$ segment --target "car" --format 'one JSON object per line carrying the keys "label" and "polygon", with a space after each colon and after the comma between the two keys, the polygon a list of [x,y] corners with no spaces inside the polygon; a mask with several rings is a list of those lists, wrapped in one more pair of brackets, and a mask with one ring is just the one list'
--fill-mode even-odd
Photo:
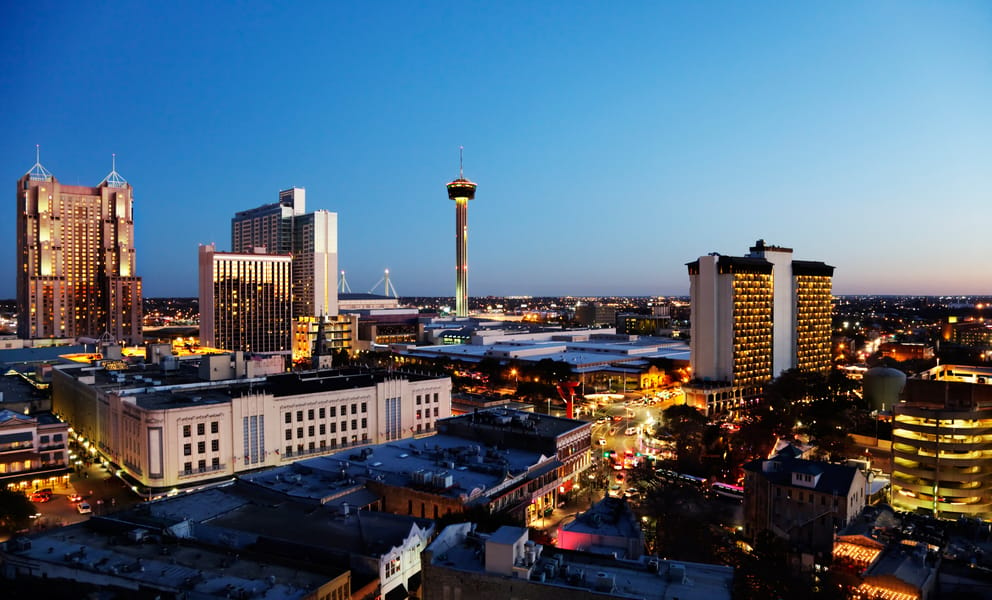
{"label": "car", "polygon": [[84,499],[83,498],[80,494],[76,493],[69,495],[67,498],[70,503],[75,503],[80,502]]}
{"label": "car", "polygon": [[597,444],[598,442],[598,445],[604,446],[607,444],[607,440],[604,438],[599,438]]}
{"label": "car", "polygon": [[43,503],[52,500],[52,494],[50,491],[42,490],[32,493],[31,498],[30,498],[32,502]]}
{"label": "car", "polygon": [[87,514],[92,513],[92,508],[88,502],[81,502],[77,505],[77,509],[80,514]]}

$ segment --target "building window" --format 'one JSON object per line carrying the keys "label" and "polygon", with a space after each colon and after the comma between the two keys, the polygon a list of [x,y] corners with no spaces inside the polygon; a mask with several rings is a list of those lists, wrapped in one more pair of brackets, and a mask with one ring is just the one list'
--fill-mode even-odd
{"label": "building window", "polygon": [[341,421],[340,426],[340,430],[343,432],[347,431],[347,421]]}
{"label": "building window", "polygon": [[363,429],[367,428],[367,418],[362,418],[361,421],[361,426]]}
{"label": "building window", "polygon": [[322,423],[319,426],[319,434],[321,435],[325,435],[326,433],[326,425]]}
{"label": "building window", "polygon": [[55,434],[53,437],[53,441],[55,442],[59,442],[63,441],[63,437],[62,434]]}
{"label": "building window", "polygon": [[211,424],[211,434],[215,434],[219,433],[219,422],[217,421],[212,421]]}
{"label": "building window", "polygon": [[190,456],[192,453],[192,449],[191,444],[188,443],[183,445],[183,452],[184,456]]}
{"label": "building window", "polygon": [[292,445],[288,445],[284,447],[284,452],[287,457],[292,456]]}
{"label": "building window", "polygon": [[205,472],[206,470],[206,459],[202,459],[198,461],[198,468],[199,472]]}
{"label": "building window", "polygon": [[285,440],[289,441],[292,440],[292,430],[288,428],[285,432]]}
{"label": "building window", "polygon": [[205,424],[203,423],[198,423],[197,426],[197,435],[204,435],[205,433]]}
{"label": "building window", "polygon": [[357,414],[357,408],[358,408],[357,404],[352,404],[351,407],[351,414]]}
{"label": "building window", "polygon": [[330,433],[332,434],[336,433],[336,423],[333,422],[329,424],[330,429]]}
{"label": "building window", "polygon": [[302,438],[304,434],[304,432],[303,427],[298,427],[297,430],[297,438]]}
{"label": "building window", "polygon": [[361,413],[367,413],[367,404],[366,402],[362,402],[361,405]]}
{"label": "building window", "polygon": [[439,397],[438,393],[434,393],[433,396],[433,401],[436,403],[440,402],[439,401]]}
{"label": "building window", "polygon": [[417,395],[416,398],[416,405],[421,405],[421,395]]}
{"label": "building window", "polygon": [[301,410],[299,411],[297,411],[297,422],[302,422],[303,418],[303,411]]}
{"label": "building window", "polygon": [[184,474],[191,474],[192,472],[192,463],[190,462],[185,462],[184,465]]}
{"label": "building window", "polygon": [[351,424],[351,429],[353,430],[357,430],[357,419],[352,419]]}
{"label": "building window", "polygon": [[211,465],[213,470],[216,470],[220,468],[220,461],[218,457],[213,457]]}
{"label": "building window", "polygon": [[191,437],[191,426],[189,425],[184,425],[183,428],[183,437]]}
{"label": "building window", "polygon": [[292,423],[292,416],[291,412],[286,412],[285,415],[285,423],[290,424],[288,423]]}
{"label": "building window", "polygon": [[312,425],[308,427],[308,436],[312,437],[315,433],[315,426]]}
{"label": "building window", "polygon": [[315,442],[311,441],[308,445],[308,449],[311,451],[313,451],[316,449]]}
{"label": "building window", "polygon": [[434,407],[433,410],[433,415],[434,417],[438,417],[438,407]]}
{"label": "building window", "polygon": [[326,415],[325,414],[325,408],[323,407],[322,406],[319,410],[319,417],[320,419],[324,419]]}
{"label": "building window", "polygon": [[336,407],[333,407],[333,406],[329,408],[329,416],[333,418],[334,417],[336,417]]}
{"label": "building window", "polygon": [[308,420],[313,420],[315,417],[315,413],[314,409],[309,409],[308,412],[308,417],[307,415]]}
{"label": "building window", "polygon": [[422,411],[418,409],[417,411],[416,409],[416,419],[422,419]]}
{"label": "building window", "polygon": [[45,435],[44,436],[40,436],[39,444],[48,444],[49,442],[49,436]]}
{"label": "building window", "polygon": [[214,453],[215,452],[219,451],[219,441],[218,439],[214,439],[212,440],[211,441],[211,449]]}
{"label": "building window", "polygon": [[201,441],[197,443],[197,450],[198,454],[202,454],[205,453],[206,449],[206,445],[204,441]]}

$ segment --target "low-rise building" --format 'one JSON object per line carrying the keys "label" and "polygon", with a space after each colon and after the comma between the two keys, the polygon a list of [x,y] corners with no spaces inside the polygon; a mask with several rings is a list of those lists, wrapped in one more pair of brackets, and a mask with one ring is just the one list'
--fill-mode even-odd
{"label": "low-rise building", "polygon": [[106,591],[159,592],[187,598],[235,598],[263,596],[288,600],[318,600],[329,597],[351,598],[350,573],[339,570],[334,574],[327,569],[285,561],[280,563],[252,558],[233,558],[229,551],[212,549],[196,544],[179,544],[156,537],[157,543],[136,542],[127,537],[130,531],[119,527],[114,531],[119,537],[88,528],[84,523],[28,537],[17,538],[4,544],[0,552],[3,576],[8,579],[59,580],[94,586]]}
{"label": "low-rise building", "polygon": [[645,539],[637,517],[630,508],[625,499],[607,496],[571,521],[560,526],[557,535],[556,548],[612,555],[618,558],[637,559],[643,554]]}
{"label": "low-rise building", "polygon": [[855,519],[865,506],[868,493],[868,484],[865,475],[857,467],[806,460],[787,454],[779,454],[769,459],[752,461],[744,465],[744,509],[745,535],[752,539],[765,529],[789,541],[793,547],[808,553],[828,554],[832,549],[835,532]]}
{"label": "low-rise building", "polygon": [[422,554],[423,598],[440,599],[473,598],[513,598],[521,600],[600,600],[604,598],[707,600],[730,599],[733,576],[732,567],[670,561],[646,556],[638,560],[625,560],[584,552],[546,548],[530,540],[527,529],[505,526],[490,534],[480,533],[471,522],[446,527]]}
{"label": "low-rise building", "polygon": [[297,460],[359,446],[406,439],[435,431],[438,421],[450,415],[451,382],[448,377],[399,371],[348,369],[271,374],[264,359],[257,364],[236,354],[191,361],[164,360],[155,366],[114,361],[112,365],[75,365],[56,369],[53,375],[53,409],[72,425],[76,433],[150,497],[231,478],[238,473],[286,464]]}
{"label": "low-rise building", "polygon": [[67,484],[71,469],[67,451],[69,425],[48,412],[27,415],[6,410],[0,410],[0,486],[13,489],[28,490]]}
{"label": "low-rise building", "polygon": [[555,507],[561,495],[577,487],[581,475],[590,465],[590,423],[500,408],[485,410],[439,422],[437,434],[413,440],[399,440],[347,450],[297,463],[291,466],[243,475],[241,480],[279,493],[348,504],[355,507],[434,519],[475,509],[491,514],[504,514],[529,525],[540,519],[546,509]]}

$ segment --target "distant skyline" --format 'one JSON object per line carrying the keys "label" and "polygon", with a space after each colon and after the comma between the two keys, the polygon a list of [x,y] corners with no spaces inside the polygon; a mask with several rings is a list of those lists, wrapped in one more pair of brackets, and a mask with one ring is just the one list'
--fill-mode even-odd
{"label": "distant skyline", "polygon": [[0,215],[0,298],[15,297],[15,183],[34,163],[35,144],[41,144],[41,161],[63,184],[95,186],[111,171],[111,153],[117,153],[117,170],[134,186],[137,259],[146,297],[197,296],[197,254],[200,243],[230,249],[230,221],[235,212],[276,201],[280,189],[306,187],[308,210],[326,209],[339,214],[339,262],[354,292],[369,291],[387,267],[399,295],[454,296],[454,208],[444,184],[458,176],[458,148],[465,147],[465,176],[479,185],[468,215],[469,295],[689,295],[685,263],[711,252],[742,256],[757,239],[794,249],[794,258],[835,265],[835,294],[992,294],[989,224],[992,207],[992,6],[987,2],[764,3],[467,2],[292,3],[8,3],[0,8],[1,169],[7,182],[7,215]]}

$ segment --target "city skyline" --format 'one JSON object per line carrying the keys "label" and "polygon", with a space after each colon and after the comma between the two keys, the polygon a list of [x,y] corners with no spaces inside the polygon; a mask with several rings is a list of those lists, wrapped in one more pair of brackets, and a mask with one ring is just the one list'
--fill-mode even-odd
{"label": "city skyline", "polygon": [[[757,239],[797,249],[796,259],[819,259],[835,266],[834,294],[989,294],[992,290],[984,221],[992,183],[992,7],[980,2],[807,6],[708,4],[704,6],[468,4],[407,5],[387,2],[373,7],[303,4],[286,9],[257,5],[77,6],[4,6],[8,34],[0,42],[0,85],[6,100],[0,119],[6,134],[0,159],[11,187],[34,163],[35,144],[41,144],[41,163],[65,185],[96,186],[111,168],[111,154],[117,153],[117,169],[134,187],[136,265],[147,297],[197,296],[196,261],[200,243],[228,252],[231,214],[269,202],[282,189],[305,187],[310,207],[339,214],[339,263],[355,292],[369,290],[388,267],[401,296],[454,295],[451,204],[441,195],[444,184],[458,175],[458,147],[465,146],[465,176],[481,185],[471,213],[471,295],[689,295],[685,264],[707,251],[733,254]],[[0,267],[0,298],[15,297],[16,264],[11,241]],[[0,237],[14,241],[14,206],[9,206]]]}

